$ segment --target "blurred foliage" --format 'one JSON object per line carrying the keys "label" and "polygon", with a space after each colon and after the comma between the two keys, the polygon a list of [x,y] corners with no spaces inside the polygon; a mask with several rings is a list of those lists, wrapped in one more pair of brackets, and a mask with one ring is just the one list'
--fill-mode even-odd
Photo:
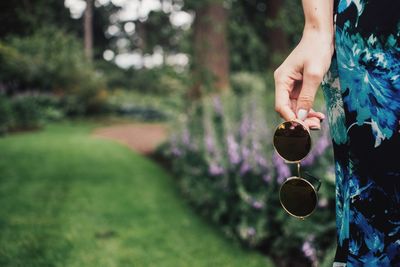
{"label": "blurred foliage", "polygon": [[[271,45],[274,37],[270,35],[270,28],[279,28],[283,33],[290,49],[292,48],[299,42],[303,26],[303,17],[301,1],[263,0],[232,0],[230,5],[228,5],[230,14],[229,27],[229,40],[231,60],[230,64],[233,71],[251,71],[262,72],[271,68],[270,64],[277,62],[282,62],[284,58],[290,51],[275,51]],[[276,18],[270,18],[270,9],[274,1],[282,2],[281,7],[277,12]]]}
{"label": "blurred foliage", "polygon": [[[102,96],[102,91],[105,87],[105,81],[95,70],[91,64],[84,59],[82,48],[80,43],[76,38],[61,31],[53,27],[49,27],[37,30],[34,34],[26,37],[11,37],[0,43],[0,82],[5,91],[9,95],[14,95],[28,90],[33,91],[52,93],[62,97],[75,99],[79,104],[66,109],[68,114],[80,114],[100,111],[105,100]],[[67,104],[74,101],[66,100]]]}
{"label": "blurred foliage", "polygon": [[270,99],[271,92],[261,90],[260,80],[251,85],[251,75],[242,73],[236,76],[234,84],[244,84],[243,88],[257,88],[239,96],[232,94],[207,98],[196,104],[184,115],[178,116],[176,124],[172,125],[170,143],[164,151],[167,158],[171,160],[174,172],[179,179],[179,184],[188,201],[202,214],[220,226],[226,235],[245,245],[258,249],[274,258],[282,266],[293,266],[300,263],[309,264],[322,261],[335,241],[335,204],[333,162],[327,125],[325,123],[322,132],[313,133],[313,149],[302,165],[303,172],[307,171],[324,180],[319,193],[320,197],[318,210],[303,222],[286,214],[280,205],[278,195],[279,187],[283,180],[296,171],[294,167],[286,164],[276,155],[272,146],[272,134],[276,119],[270,108],[266,108],[266,99]]}
{"label": "blurred foliage", "polygon": [[46,122],[62,120],[65,117],[65,113],[61,104],[60,97],[50,94],[25,92],[21,94],[15,95],[12,97],[7,97],[0,93],[0,134],[4,134],[8,132],[15,131],[34,130],[42,127]]}
{"label": "blurred foliage", "polygon": [[182,51],[185,47],[182,47],[185,41],[188,41],[183,39],[187,37],[184,30],[183,32],[182,28],[175,27],[170,23],[169,13],[165,13],[161,11],[151,11],[148,16],[147,20],[143,22],[138,22],[135,24],[140,26],[145,35],[143,51],[145,53],[152,53],[154,48],[158,46],[162,48],[165,53],[173,52],[177,53]]}
{"label": "blurred foliage", "polygon": [[266,86],[265,79],[263,79],[261,75],[257,75],[256,73],[246,72],[239,72],[231,75],[230,80],[231,78],[231,87],[234,93],[238,96],[256,92],[261,93],[265,93],[267,89]]}
{"label": "blurred foliage", "polygon": [[136,71],[132,73],[131,78],[130,88],[137,88],[137,90],[143,93],[147,93],[163,95],[176,94],[182,94],[185,92],[187,83],[185,76],[177,74],[173,69],[166,67],[167,68],[162,68],[144,69]]}
{"label": "blurred foliage", "polygon": [[241,1],[235,0],[229,7],[228,42],[229,40],[230,54],[230,67],[232,71],[254,71],[258,72],[263,71],[266,69],[268,54],[268,46],[266,40],[266,29],[265,25],[266,11],[266,1]]}
{"label": "blurred foliage", "polygon": [[159,67],[148,69],[136,69],[132,68],[126,69],[122,69],[111,63],[103,61],[104,62],[97,62],[96,67],[98,72],[102,74],[102,76],[106,77],[107,88],[111,90],[121,89],[125,90],[134,91],[140,93],[157,95],[161,96],[174,94],[175,95],[183,95],[186,91],[189,80],[187,72],[177,72],[170,66],[164,65]]}
{"label": "blurred foliage", "polygon": [[[287,39],[288,37],[290,49],[294,48],[296,44],[300,41],[304,25],[304,16],[301,1],[296,1],[284,0],[283,5],[279,11],[277,18],[273,19],[266,17],[264,22],[267,28],[270,27],[279,27],[285,32]],[[268,36],[266,42],[268,45]],[[269,1],[263,0],[265,2]],[[277,1],[283,1],[279,0]]]}
{"label": "blurred foliage", "polygon": [[24,36],[29,35],[36,31],[38,28],[47,27],[51,25],[56,28],[62,28],[66,30],[73,30],[81,27],[81,24],[71,18],[69,10],[64,5],[64,1],[56,0],[36,0],[34,1],[0,1],[0,38],[3,38],[7,36],[14,35]]}
{"label": "blurred foliage", "polygon": [[[97,6],[96,4],[93,10],[93,55],[95,60],[103,60],[103,52],[107,49],[112,49],[116,41],[121,37],[123,37],[119,35],[115,36],[109,36],[106,32],[111,23],[111,17],[118,13],[122,7],[114,5],[111,1],[104,5]],[[77,34],[80,39],[83,39],[83,27],[79,27],[79,28],[73,32]],[[74,21],[81,26],[83,23],[83,15],[82,17]]]}
{"label": "blurred foliage", "polygon": [[14,122],[13,127],[17,130],[26,130],[35,129],[41,127],[43,122],[40,107],[35,99],[27,95],[20,95],[12,99],[12,103],[14,118]]}
{"label": "blurred foliage", "polygon": [[7,132],[11,129],[13,122],[14,117],[13,110],[11,103],[9,99],[2,95],[0,95],[0,135],[1,135]]}
{"label": "blurred foliage", "polygon": [[[301,5],[301,1],[284,1],[275,18],[270,18],[269,14],[273,1],[283,1],[281,0],[225,0],[223,2],[229,13],[228,34],[228,38],[230,53],[230,67],[232,71],[249,71],[262,72],[270,68],[269,63],[282,61],[286,54],[278,53],[272,49],[270,44],[273,37],[268,35],[270,29],[275,27],[282,30],[290,48],[292,48],[299,42],[303,28],[304,18]],[[194,12],[205,4],[207,1],[185,0],[187,1],[177,0],[176,2],[184,4],[183,9],[190,12]]]}
{"label": "blurred foliage", "polygon": [[139,92],[117,89],[111,93],[107,101],[108,106],[110,111],[115,114],[125,116],[144,121],[163,121],[174,118],[177,116],[182,109],[183,104],[182,97],[176,94],[166,95],[143,94]]}
{"label": "blurred foliage", "polygon": [[[0,1],[0,38],[4,38],[10,36],[27,36],[32,34],[41,28],[46,28],[51,26],[69,33],[79,38],[83,38],[83,17],[76,19],[71,18],[70,11],[65,6],[63,0],[37,0],[33,1]],[[93,27],[94,49],[94,55],[95,59],[102,59],[103,51],[110,47],[110,42],[115,40],[106,36],[105,32],[110,23],[110,16],[120,10],[120,6],[114,6],[111,2],[104,5],[96,6],[93,13]]]}
{"label": "blurred foliage", "polygon": [[[0,3],[0,91],[6,93],[0,95],[0,133],[16,130],[37,128],[47,121],[62,119],[66,116],[106,113],[116,114],[142,120],[156,120],[177,119],[166,151],[171,159],[182,190],[197,210],[219,225],[227,235],[243,244],[271,254],[283,264],[289,266],[295,261],[307,263],[319,261],[326,265],[332,255],[334,235],[334,187],[331,167],[332,157],[327,150],[313,161],[312,172],[324,177],[331,177],[323,185],[321,191],[325,204],[307,220],[300,223],[283,212],[277,197],[280,173],[286,168],[274,155],[270,144],[271,132],[279,119],[273,110],[274,101],[271,62],[282,61],[284,54],[275,52],[272,47],[273,37],[268,30],[278,28],[283,31],[290,47],[294,47],[300,39],[303,23],[301,1],[263,0],[219,0],[229,12],[228,33],[230,68],[233,72],[230,78],[233,94],[208,98],[192,103],[186,103],[185,114],[180,113],[184,108],[184,97],[191,83],[189,70],[179,72],[166,65],[148,69],[121,69],[113,63],[102,60],[103,51],[110,48],[115,54],[135,52],[144,54],[159,50],[164,52],[164,61],[168,54],[187,53],[193,56],[193,30],[173,26],[170,21],[170,11],[153,11],[145,18],[141,17],[131,21],[121,21],[116,17],[121,8],[111,1],[107,4],[94,6],[94,42],[95,60],[92,65],[84,59],[82,44],[82,18],[71,19],[63,1],[53,0],[33,1],[4,1]],[[186,0],[172,0],[174,11],[183,10],[195,15],[197,10],[210,1]],[[278,1],[282,4],[275,18],[269,17],[272,4]],[[134,23],[136,30],[129,32],[125,29],[126,23]],[[111,34],[107,31],[111,25],[117,28],[117,34]],[[317,97],[315,106],[321,106],[321,97]],[[236,163],[234,150],[240,159]]]}

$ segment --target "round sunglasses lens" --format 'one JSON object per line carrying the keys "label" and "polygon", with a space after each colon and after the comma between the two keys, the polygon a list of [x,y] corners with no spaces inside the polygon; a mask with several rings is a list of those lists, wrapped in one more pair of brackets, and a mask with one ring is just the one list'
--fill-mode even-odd
{"label": "round sunglasses lens", "polygon": [[280,124],[276,130],[274,136],[274,145],[276,149],[280,156],[289,161],[299,161],[303,159],[309,152],[311,148],[311,139],[310,135],[308,131],[301,123],[294,121],[288,121]]}
{"label": "round sunglasses lens", "polygon": [[304,217],[312,213],[316,206],[317,200],[317,196],[311,185],[303,179],[296,178],[285,181],[280,190],[280,199],[281,203],[288,212],[296,216],[300,217]]}

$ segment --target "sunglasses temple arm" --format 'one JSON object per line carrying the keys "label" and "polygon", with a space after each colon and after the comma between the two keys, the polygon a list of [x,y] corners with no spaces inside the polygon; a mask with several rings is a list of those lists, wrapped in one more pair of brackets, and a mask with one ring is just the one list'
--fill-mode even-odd
{"label": "sunglasses temple arm", "polygon": [[306,175],[311,178],[315,181],[317,182],[316,190],[318,191],[320,188],[321,184],[321,180],[311,175],[310,173],[306,172],[305,173]]}

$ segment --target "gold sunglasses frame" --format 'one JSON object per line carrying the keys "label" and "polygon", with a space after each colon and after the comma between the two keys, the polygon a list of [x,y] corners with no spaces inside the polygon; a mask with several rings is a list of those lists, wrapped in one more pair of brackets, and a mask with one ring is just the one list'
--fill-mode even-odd
{"label": "gold sunglasses frame", "polygon": [[[283,159],[285,163],[290,164],[297,164],[297,168],[298,176],[293,176],[286,178],[284,182],[281,184],[279,192],[279,200],[281,205],[286,212],[290,215],[296,218],[304,220],[305,218],[311,216],[309,215],[313,214],[317,207],[318,201],[318,193],[321,183],[321,182],[318,178],[314,177],[307,173],[311,178],[315,179],[318,183],[317,190],[315,187],[312,183],[302,177],[300,170],[300,164],[302,160],[308,156],[311,151],[313,147],[313,144],[310,131],[305,124],[300,120],[296,119],[294,120],[281,122],[275,129],[273,137],[275,138],[275,135],[277,131],[281,125],[290,122],[295,122],[300,124],[306,130],[307,130],[310,140],[311,143],[310,148],[306,155],[301,159],[296,161],[291,161],[284,158],[278,151],[275,145],[275,143],[273,140],[273,146],[278,156]],[[303,181],[307,183],[312,189],[315,195],[316,199],[315,205],[312,211],[308,214],[304,216],[299,216],[294,214],[287,210],[287,209],[284,205],[281,200],[281,193],[282,189],[285,184],[294,179],[298,179]]]}

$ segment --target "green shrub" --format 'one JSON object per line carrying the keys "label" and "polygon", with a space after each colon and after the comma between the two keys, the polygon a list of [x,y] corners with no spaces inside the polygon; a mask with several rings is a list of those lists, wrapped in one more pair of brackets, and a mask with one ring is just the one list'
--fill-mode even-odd
{"label": "green shrub", "polygon": [[0,135],[10,131],[27,130],[40,128],[45,123],[49,121],[57,121],[64,118],[64,113],[61,109],[60,102],[60,98],[49,94],[42,94],[37,92],[35,93],[29,93],[19,94],[12,97],[8,97],[4,95],[0,95]]}
{"label": "green shrub", "polygon": [[280,184],[295,171],[294,166],[287,165],[274,151],[271,137],[276,125],[270,110],[266,110],[265,100],[267,96],[255,89],[252,93],[238,96],[230,94],[203,99],[200,103],[194,104],[187,113],[177,116],[178,120],[171,130],[172,133],[166,155],[171,161],[174,172],[179,179],[179,184],[186,197],[199,212],[218,224],[227,235],[248,246],[262,250],[288,266],[292,266],[296,263],[309,264],[321,260],[335,240],[335,206],[333,164],[328,128],[325,121],[321,132],[313,133],[313,149],[309,156],[302,161],[302,170],[322,178],[323,184],[319,192],[321,197],[318,210],[310,217],[303,221],[291,217],[285,213],[279,203],[278,194]]}
{"label": "green shrub", "polygon": [[61,98],[52,94],[40,93],[36,93],[34,94],[30,94],[29,97],[32,97],[38,105],[43,119],[45,122],[52,121],[57,121],[61,120],[65,117],[65,113],[61,105]]}
{"label": "green shrub", "polygon": [[129,116],[136,119],[146,121],[163,121],[177,116],[182,109],[183,103],[182,98],[178,95],[164,95],[144,94],[133,91],[121,90],[114,90],[109,96],[107,100],[107,104],[110,110],[118,115]]}
{"label": "green shrub", "polygon": [[186,72],[178,73],[172,67],[166,66],[149,69],[136,69],[132,68],[125,70],[121,69],[114,65],[109,63],[97,63],[97,67],[104,73],[107,79],[107,85],[109,89],[116,90],[120,89],[138,92],[143,94],[164,95],[162,96],[171,95],[178,95],[182,94],[186,91],[188,83],[188,76]]}
{"label": "green shrub", "polygon": [[231,86],[233,91],[238,95],[242,95],[254,92],[262,93],[266,91],[266,84],[264,79],[259,75],[253,73],[247,72],[239,72],[232,75],[231,76]]}
{"label": "green shrub", "polygon": [[40,107],[35,98],[29,95],[20,95],[12,98],[12,106],[15,118],[13,128],[17,130],[23,130],[36,129],[41,127],[43,123],[43,119]]}
{"label": "green shrub", "polygon": [[0,95],[0,135],[1,135],[9,131],[13,124],[14,116],[12,105],[9,99],[2,95]]}
{"label": "green shrub", "polygon": [[145,69],[137,70],[132,72],[131,81],[130,85],[132,89],[135,89],[142,93],[155,94],[161,95],[182,94],[187,87],[185,81],[185,76],[177,73],[171,67],[162,67],[150,69]]}
{"label": "green shrub", "polygon": [[30,36],[22,37],[13,37],[0,42],[0,81],[10,95],[17,94],[27,91],[33,91],[51,94],[55,94],[67,98],[71,97],[75,99],[79,102],[79,107],[73,106],[78,109],[74,111],[70,105],[67,110],[69,114],[95,113],[100,111],[105,103],[105,99],[100,91],[105,90],[106,86],[104,78],[96,72],[92,64],[85,59],[81,42],[75,37],[53,27],[48,27],[43,29],[39,29]]}

